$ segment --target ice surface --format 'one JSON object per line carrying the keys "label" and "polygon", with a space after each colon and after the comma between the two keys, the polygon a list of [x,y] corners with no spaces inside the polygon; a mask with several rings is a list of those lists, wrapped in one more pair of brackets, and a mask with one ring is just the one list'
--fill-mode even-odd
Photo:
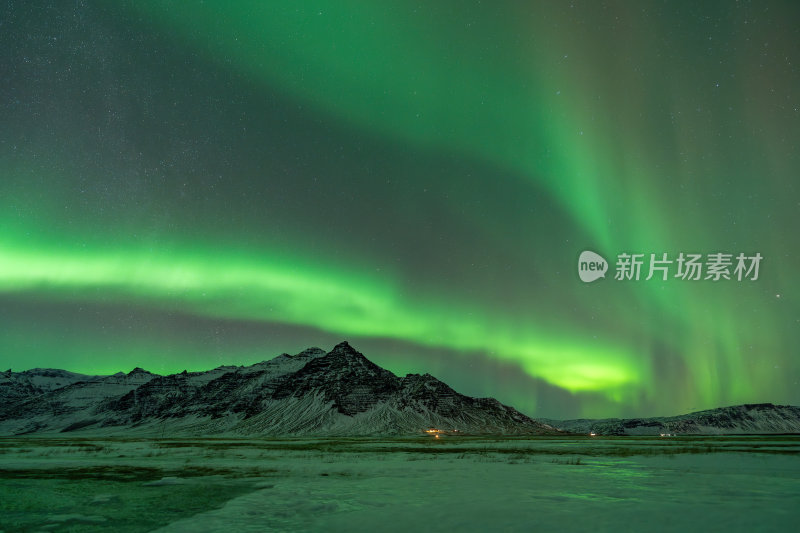
{"label": "ice surface", "polygon": [[800,516],[800,436],[764,437],[604,438],[489,438],[207,439],[124,440],[0,439],[0,530],[163,531],[403,531],[420,528],[477,531],[675,531],[792,531]]}

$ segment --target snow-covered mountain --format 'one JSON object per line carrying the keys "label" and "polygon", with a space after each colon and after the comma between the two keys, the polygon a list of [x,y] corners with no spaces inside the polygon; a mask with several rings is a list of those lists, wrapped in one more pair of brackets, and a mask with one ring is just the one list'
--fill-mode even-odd
{"label": "snow-covered mountain", "polygon": [[415,374],[399,377],[371,362],[344,341],[327,353],[319,348],[310,348],[294,356],[283,354],[271,360],[246,367],[221,367],[208,371],[159,376],[138,368],[129,373],[110,376],[85,376],[58,370],[40,370],[0,374],[0,436],[35,433],[85,433],[111,435],[171,436],[176,435],[374,435],[419,434],[430,428],[465,434],[556,434],[556,430],[492,399],[470,397],[460,394],[432,376]]}
{"label": "snow-covered mountain", "polygon": [[50,391],[80,381],[89,381],[101,378],[97,376],[91,376],[69,372],[64,370],[36,368],[14,374],[10,369],[4,372],[0,372],[0,399],[5,401],[24,398]]}
{"label": "snow-covered mountain", "polygon": [[563,421],[546,419],[538,419],[542,422],[565,431],[575,433],[603,435],[708,435],[731,434],[775,434],[800,433],[800,407],[766,404],[749,404],[719,408],[670,417],[637,418],[631,419],[605,419],[595,420],[587,419],[567,420]]}

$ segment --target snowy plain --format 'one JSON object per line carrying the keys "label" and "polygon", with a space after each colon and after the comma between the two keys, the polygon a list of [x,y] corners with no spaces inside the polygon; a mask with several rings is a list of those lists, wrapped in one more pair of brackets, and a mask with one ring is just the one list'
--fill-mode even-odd
{"label": "snowy plain", "polygon": [[478,531],[795,531],[800,521],[800,436],[673,437],[578,437],[482,438],[450,435],[397,438],[237,439],[146,439],[14,437],[0,438],[0,531],[403,531],[415,529]]}

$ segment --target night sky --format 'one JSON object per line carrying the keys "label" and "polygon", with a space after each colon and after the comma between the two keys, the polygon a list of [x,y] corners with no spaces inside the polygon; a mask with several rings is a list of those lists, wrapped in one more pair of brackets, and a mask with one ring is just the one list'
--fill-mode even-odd
{"label": "night sky", "polygon": [[[0,8],[0,368],[17,371],[40,366],[104,375],[141,366],[158,374],[248,364],[314,346],[328,349],[345,338],[368,358],[398,374],[430,372],[464,394],[495,397],[531,415],[554,417],[668,415],[724,405],[759,402],[800,404],[800,245],[800,4],[793,1],[689,1],[437,2],[85,1],[69,2],[4,2]],[[615,261],[621,252],[677,256],[681,253],[762,255],[758,280],[660,279],[614,280]],[[595,251],[610,262],[606,278],[585,284],[578,278],[578,257],[583,250]]]}

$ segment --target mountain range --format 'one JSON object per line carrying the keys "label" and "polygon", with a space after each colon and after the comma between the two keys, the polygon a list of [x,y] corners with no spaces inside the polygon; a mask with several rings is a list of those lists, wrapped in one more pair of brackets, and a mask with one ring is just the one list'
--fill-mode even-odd
{"label": "mountain range", "polygon": [[411,374],[399,377],[371,362],[346,342],[342,342],[328,352],[313,347],[293,356],[283,354],[271,360],[245,367],[223,366],[204,372],[185,372],[162,376],[137,368],[126,374],[120,373],[109,376],[93,376],[52,369],[35,369],[17,373],[9,371],[0,373],[0,435],[59,433],[153,436],[215,435],[266,436],[297,435],[387,435],[421,434],[430,429],[465,434],[559,434],[556,430],[490,398],[474,398],[460,394],[429,374]]}
{"label": "mountain range", "polygon": [[662,417],[619,419],[589,419],[561,420],[539,419],[539,421],[570,433],[605,435],[642,435],[707,435],[740,434],[785,434],[800,433],[800,407],[777,405],[765,403],[739,405],[706,410],[670,417]]}
{"label": "mountain range", "polygon": [[140,368],[108,376],[85,375],[57,369],[34,369],[21,372],[0,372],[0,436],[67,433],[79,435],[136,436],[331,436],[436,434],[549,435],[569,434],[628,435],[759,434],[800,433],[800,407],[753,404],[725,407],[672,417],[590,420],[533,419],[491,398],[473,398],[457,392],[431,375],[409,374],[401,378],[370,361],[345,341],[328,352],[312,347],[292,356],[287,354],[249,366],[221,366],[209,371],[156,375]]}

